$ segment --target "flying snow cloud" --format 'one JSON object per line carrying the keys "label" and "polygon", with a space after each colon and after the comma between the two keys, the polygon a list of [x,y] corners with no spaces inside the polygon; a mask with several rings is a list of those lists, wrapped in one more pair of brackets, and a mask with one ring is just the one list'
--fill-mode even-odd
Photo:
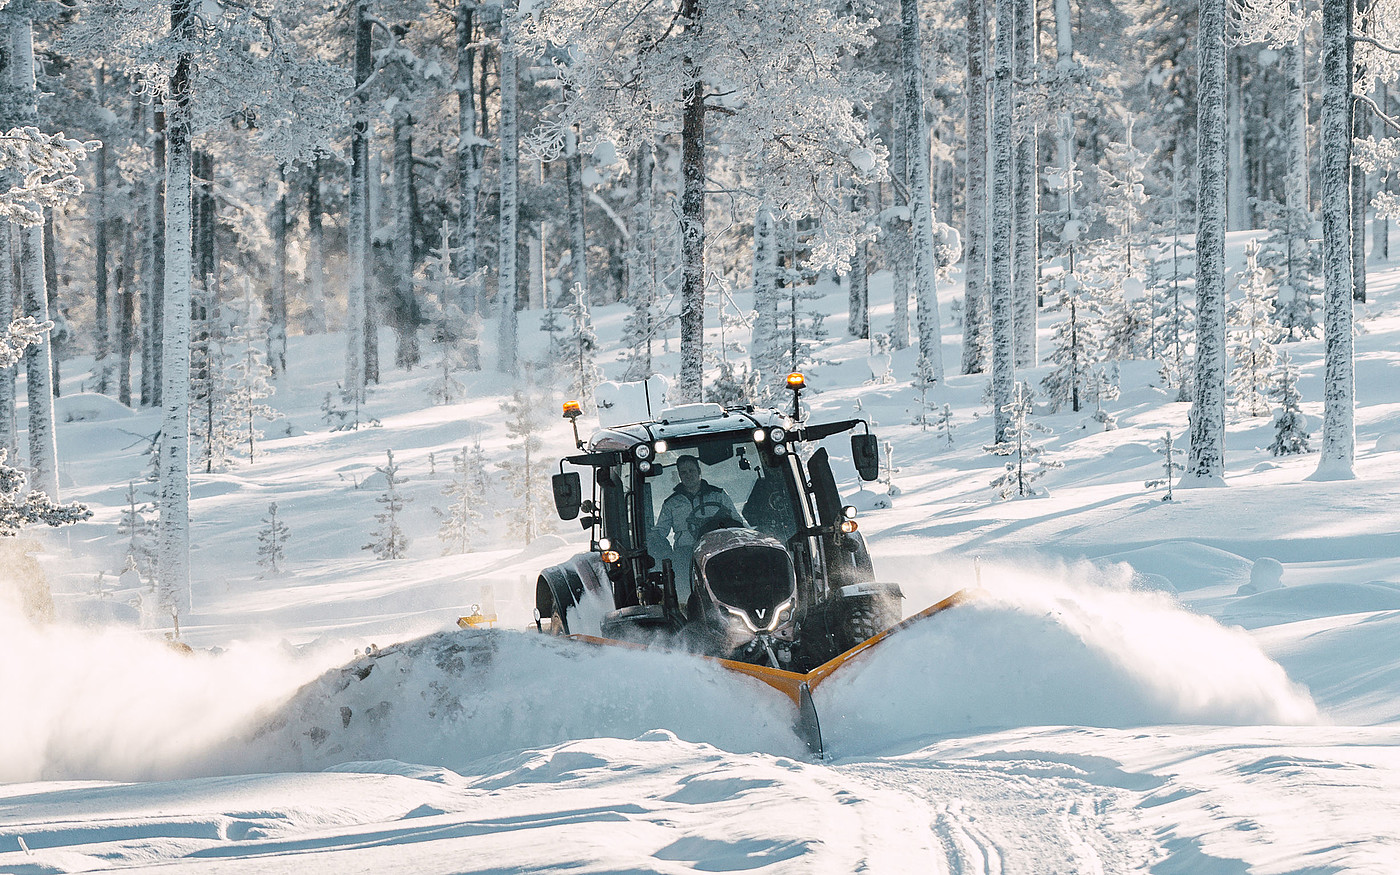
{"label": "flying snow cloud", "polygon": [[[1133,588],[1127,566],[1104,569],[1084,562],[1040,567],[991,565],[981,569],[979,597],[892,637],[873,652],[817,689],[824,734],[839,754],[871,753],[922,738],[1034,725],[1141,726],[1159,724],[1298,724],[1318,721],[1318,712],[1309,694],[1259,649],[1248,634],[1187,610],[1168,595]],[[974,580],[972,568],[924,562],[921,574],[928,578]],[[914,580],[908,591],[928,589]]]}
{"label": "flying snow cloud", "polygon": [[0,598],[0,641],[5,642],[0,660],[0,691],[7,720],[0,736],[0,782],[75,779],[146,779],[218,772],[222,747],[329,665],[327,657],[300,656],[273,642],[234,644],[221,654],[184,653],[129,627],[95,627],[29,621],[13,598]]}

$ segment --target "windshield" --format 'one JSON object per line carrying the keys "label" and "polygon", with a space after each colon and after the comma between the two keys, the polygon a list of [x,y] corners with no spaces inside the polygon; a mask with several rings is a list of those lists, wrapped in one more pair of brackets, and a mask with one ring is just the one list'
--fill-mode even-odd
{"label": "windshield", "polygon": [[709,529],[727,526],[745,526],[785,541],[797,532],[797,509],[790,482],[790,468],[787,459],[761,450],[750,438],[733,442],[713,441],[701,445],[668,450],[656,456],[662,472],[645,479],[655,516],[651,518],[653,544],[662,538],[674,545],[691,545]]}

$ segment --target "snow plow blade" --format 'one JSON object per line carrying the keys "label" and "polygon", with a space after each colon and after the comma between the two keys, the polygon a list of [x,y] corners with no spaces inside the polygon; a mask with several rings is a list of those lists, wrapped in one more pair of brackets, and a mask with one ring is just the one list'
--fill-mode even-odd
{"label": "snow plow blade", "polygon": [[[781,692],[789,698],[798,711],[794,724],[794,730],[817,759],[825,756],[818,715],[812,697],[813,689],[843,667],[860,658],[889,637],[946,610],[975,598],[974,590],[964,589],[907,618],[804,674],[771,667],[706,656],[701,657],[717,662],[727,669],[754,678]],[[593,644],[648,649],[644,645],[576,633],[569,638]]]}

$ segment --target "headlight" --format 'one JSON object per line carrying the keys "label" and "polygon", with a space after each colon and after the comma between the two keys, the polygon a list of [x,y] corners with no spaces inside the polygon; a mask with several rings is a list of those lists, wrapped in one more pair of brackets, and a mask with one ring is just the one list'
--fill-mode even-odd
{"label": "headlight", "polygon": [[785,444],[774,444],[773,451],[776,456],[783,456],[787,454],[788,450]]}
{"label": "headlight", "polygon": [[651,472],[652,468],[652,464],[647,461],[641,461],[638,466],[639,471],[643,474],[647,474]]}
{"label": "headlight", "polygon": [[755,429],[752,436],[755,443],[761,443],[765,441],[767,437],[767,434],[765,430],[760,428],[761,429]]}
{"label": "headlight", "polygon": [[769,431],[770,438],[775,444],[780,443],[785,440],[786,434],[784,429],[780,427],[775,427]]}
{"label": "headlight", "polygon": [[636,446],[634,451],[635,457],[639,460],[646,460],[651,458],[653,450],[650,445],[644,443]]}
{"label": "headlight", "polygon": [[667,451],[668,446],[666,441],[662,440],[655,441],[654,448],[656,453],[663,453]]}
{"label": "headlight", "polygon": [[764,631],[773,632],[791,616],[792,601],[788,600],[778,606],[773,618]]}

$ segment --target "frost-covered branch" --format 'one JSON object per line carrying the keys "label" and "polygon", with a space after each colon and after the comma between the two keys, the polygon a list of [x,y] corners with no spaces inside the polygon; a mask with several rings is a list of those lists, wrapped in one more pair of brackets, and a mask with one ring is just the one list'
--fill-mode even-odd
{"label": "frost-covered branch", "polygon": [[1373,99],[1366,95],[1352,93],[1353,100],[1363,104],[1370,108],[1376,117],[1380,121],[1400,133],[1400,122],[1384,113],[1382,109]]}

